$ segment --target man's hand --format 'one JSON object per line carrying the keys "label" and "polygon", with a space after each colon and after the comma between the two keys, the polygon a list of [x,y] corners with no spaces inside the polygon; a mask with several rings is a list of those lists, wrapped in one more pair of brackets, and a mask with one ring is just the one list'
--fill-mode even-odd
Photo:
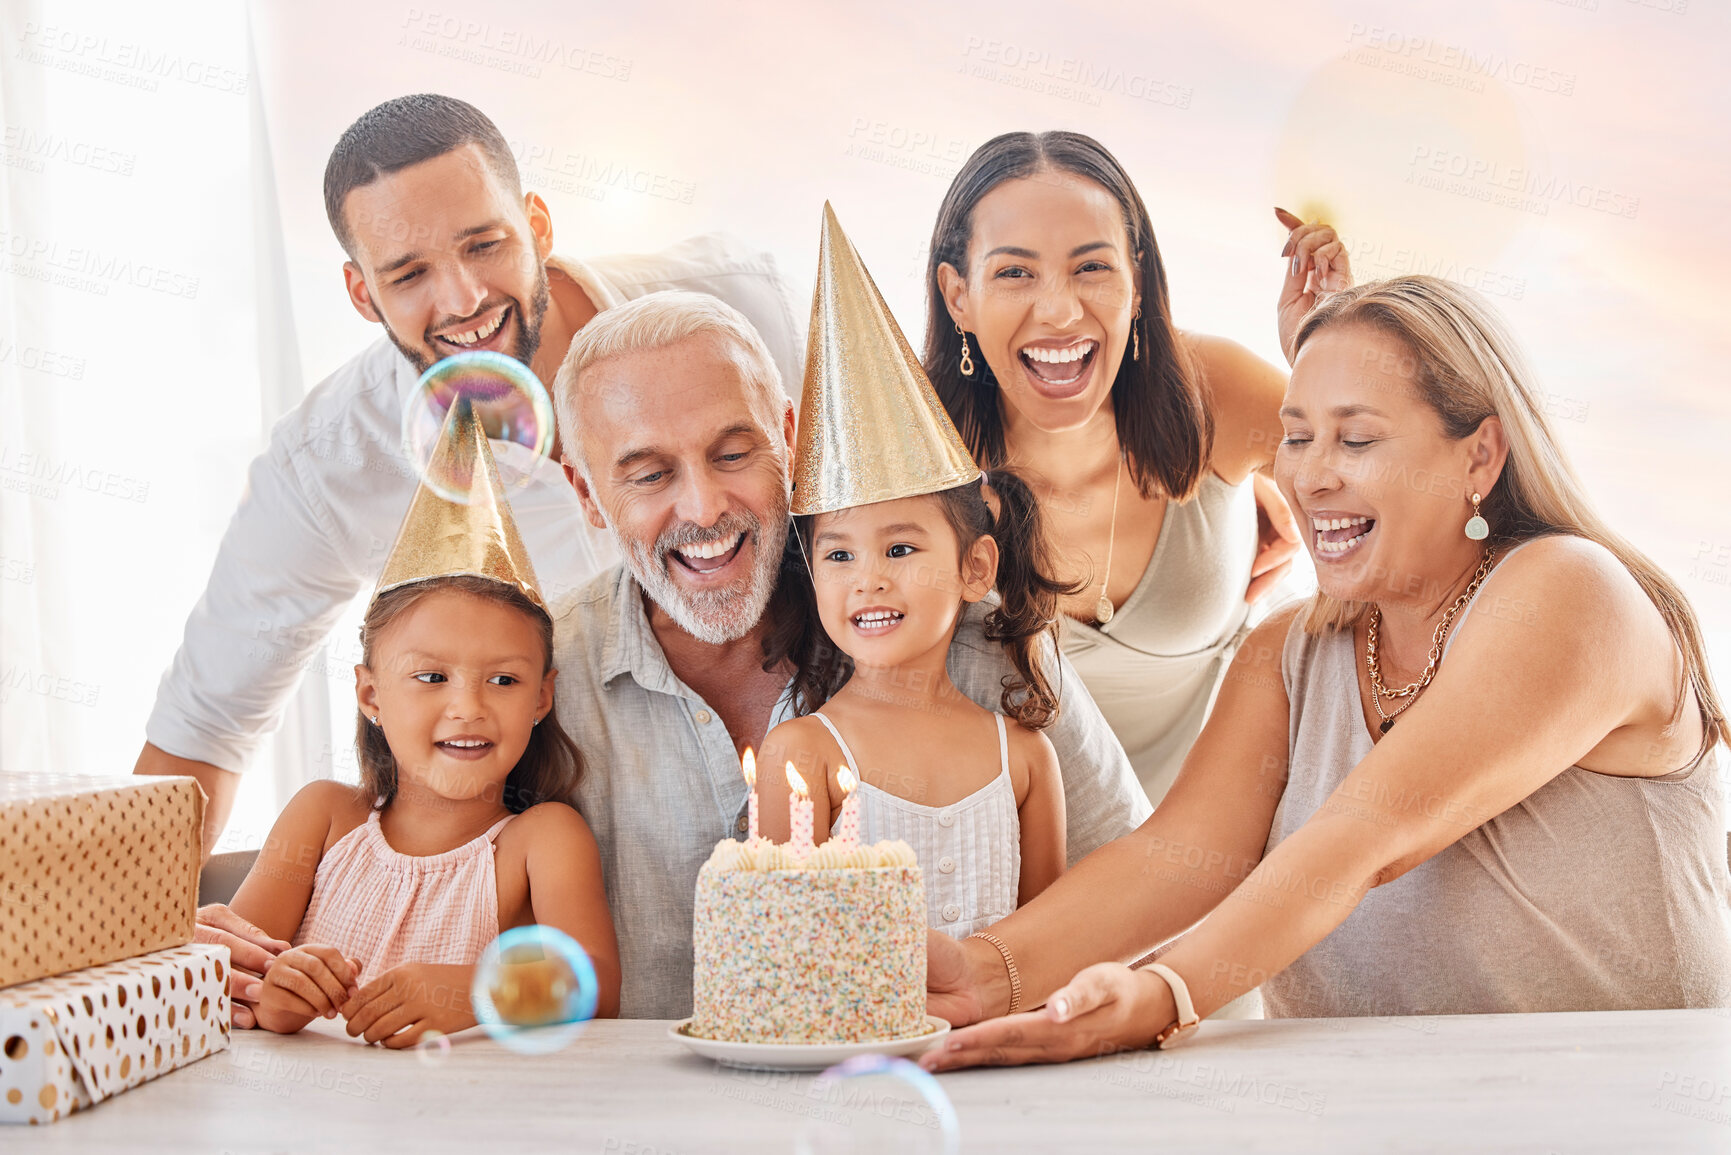
{"label": "man's hand", "polygon": [[358,985],[359,965],[356,960],[347,959],[333,946],[307,945],[289,949],[276,957],[265,974],[256,1013],[257,1021],[268,1029],[286,1032],[297,1030],[313,1017],[333,1018],[352,997]]}
{"label": "man's hand", "polygon": [[1252,604],[1268,593],[1291,570],[1292,560],[1300,548],[1299,527],[1294,515],[1273,480],[1258,471],[1252,474],[1253,486],[1257,509],[1259,550],[1252,567],[1251,579],[1245,594],[1245,601]]}
{"label": "man's hand", "polygon": [[347,1033],[396,1050],[414,1046],[427,1029],[449,1035],[477,1024],[468,996],[475,968],[471,965],[405,964],[389,970],[359,989],[340,1009],[347,1022]]}
{"label": "man's hand", "polygon": [[241,1030],[255,1026],[254,1008],[262,993],[262,977],[281,954],[292,949],[288,942],[273,938],[222,904],[213,904],[198,908],[194,942],[228,946],[231,958],[229,986],[233,1007],[233,1025]]}
{"label": "man's hand", "polygon": [[1306,223],[1287,210],[1275,208],[1277,218],[1290,232],[1281,256],[1288,259],[1277,308],[1279,337],[1282,349],[1290,366],[1295,357],[1294,343],[1301,321],[1324,295],[1351,287],[1352,279],[1347,253],[1332,227],[1321,223]]}

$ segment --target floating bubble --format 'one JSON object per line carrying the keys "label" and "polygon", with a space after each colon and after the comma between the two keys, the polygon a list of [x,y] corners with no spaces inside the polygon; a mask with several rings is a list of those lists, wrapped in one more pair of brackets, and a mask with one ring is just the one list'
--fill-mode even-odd
{"label": "floating bubble", "polygon": [[572,1041],[596,1012],[599,984],[589,957],[577,942],[556,928],[534,925],[507,930],[491,943],[478,960],[470,996],[478,1020],[493,1039],[523,1054],[544,1054],[561,1049]]}
{"label": "floating bubble", "polygon": [[556,429],[551,400],[539,379],[519,361],[499,353],[485,351],[455,355],[434,364],[421,377],[404,406],[401,431],[403,447],[425,482],[442,496],[459,503],[467,501],[470,477],[457,477],[434,465],[434,451],[450,412],[459,401],[466,401],[488,436],[504,485],[520,487],[528,482],[537,461],[550,453]]}
{"label": "floating bubble", "polygon": [[431,1067],[441,1066],[450,1055],[451,1045],[449,1038],[440,1031],[429,1029],[423,1032],[416,1045],[417,1057],[422,1064]]}
{"label": "floating bubble", "polygon": [[796,1155],[859,1155],[892,1151],[900,1155],[954,1155],[960,1148],[959,1127],[952,1104],[935,1078],[916,1064],[903,1058],[871,1054],[853,1057],[823,1072],[807,1095],[813,1109],[795,1144]]}

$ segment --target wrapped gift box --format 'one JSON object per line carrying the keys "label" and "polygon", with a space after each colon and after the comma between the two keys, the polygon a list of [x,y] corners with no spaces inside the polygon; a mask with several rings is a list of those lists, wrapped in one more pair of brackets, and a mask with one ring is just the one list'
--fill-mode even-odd
{"label": "wrapped gift box", "polygon": [[178,777],[95,778],[0,773],[0,987],[190,943],[194,935],[204,796],[195,779]]}
{"label": "wrapped gift box", "polygon": [[227,987],[228,947],[200,944],[179,947],[0,990],[0,1123],[47,1123],[179,1067],[225,1049],[229,1045],[230,1005]]}

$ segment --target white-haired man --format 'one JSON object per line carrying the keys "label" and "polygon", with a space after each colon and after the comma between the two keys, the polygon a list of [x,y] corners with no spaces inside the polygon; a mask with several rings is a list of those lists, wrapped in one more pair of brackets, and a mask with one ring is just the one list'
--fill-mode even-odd
{"label": "white-haired man", "polygon": [[[789,669],[765,658],[772,653],[787,532],[795,414],[763,340],[740,313],[710,296],[666,291],[636,299],[596,318],[574,339],[555,381],[566,473],[592,526],[612,530],[625,560],[555,607],[559,709],[591,768],[574,799],[600,841],[624,975],[621,1014],[633,1017],[678,1017],[691,1013],[693,891],[698,870],[718,840],[743,834],[746,792],[738,756],[788,714]],[[1062,688],[1061,718],[1048,732],[1063,766],[1070,861],[1135,828],[1151,811],[1120,746],[1072,670],[1055,679]],[[995,709],[1010,663],[999,644],[985,638],[983,607],[973,606],[963,618],[951,648],[948,668],[958,688],[979,703]]]}

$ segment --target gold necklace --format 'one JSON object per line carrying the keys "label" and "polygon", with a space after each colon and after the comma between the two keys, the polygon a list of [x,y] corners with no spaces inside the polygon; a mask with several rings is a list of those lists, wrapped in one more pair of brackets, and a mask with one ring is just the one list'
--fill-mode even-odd
{"label": "gold necklace", "polygon": [[1113,605],[1107,594],[1107,586],[1109,581],[1114,547],[1119,494],[1123,469],[1123,457],[1120,453],[1115,480],[1107,554],[1102,580],[1100,594],[1095,607],[1096,624],[1103,625],[1111,621],[1115,612]]}
{"label": "gold necklace", "polygon": [[[1469,585],[1448,609],[1434,631],[1428,664],[1417,681],[1397,689],[1388,689],[1382,683],[1377,651],[1381,613],[1379,605],[1373,605],[1368,625],[1366,663],[1373,692],[1373,705],[1381,721],[1379,733],[1388,733],[1396,718],[1410,708],[1419,693],[1429,685],[1441,660],[1444,640],[1455,618],[1476,592],[1490,571],[1495,555],[1495,548],[1486,551]],[[1410,699],[1391,715],[1384,712],[1380,700],[1385,697]]]}

